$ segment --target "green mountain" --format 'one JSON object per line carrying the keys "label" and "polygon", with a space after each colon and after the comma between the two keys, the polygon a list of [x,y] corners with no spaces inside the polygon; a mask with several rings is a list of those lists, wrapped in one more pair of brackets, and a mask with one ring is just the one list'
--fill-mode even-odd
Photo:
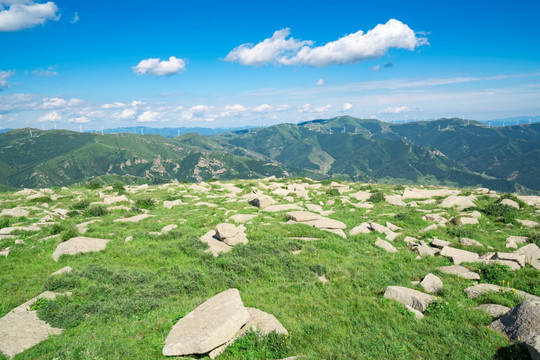
{"label": "green mountain", "polygon": [[214,178],[221,179],[298,176],[305,176],[317,179],[334,177],[351,181],[432,184],[474,187],[481,186],[508,192],[540,192],[540,124],[492,128],[478,122],[455,119],[445,119],[396,125],[372,119],[358,119],[345,116],[332,119],[315,120],[297,125],[283,124],[260,129],[250,129],[210,136],[192,133],[173,138],[166,138],[156,135],[78,133],[64,130],[46,131],[33,130],[32,138],[28,129],[19,129],[0,134],[0,184],[12,187],[38,187],[63,185],[99,179],[107,182],[120,180],[129,183],[149,182],[154,183],[175,180],[199,181]]}

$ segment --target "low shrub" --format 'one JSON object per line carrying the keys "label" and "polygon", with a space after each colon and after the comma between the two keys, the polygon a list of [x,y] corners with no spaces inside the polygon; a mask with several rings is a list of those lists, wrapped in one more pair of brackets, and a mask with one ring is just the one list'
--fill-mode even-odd
{"label": "low shrub", "polygon": [[108,212],[105,206],[101,205],[93,205],[89,207],[88,207],[85,212],[85,215],[89,217],[98,217],[106,215]]}
{"label": "low shrub", "polygon": [[257,331],[249,330],[246,334],[239,338],[226,349],[224,353],[220,355],[220,359],[235,359],[239,358],[248,359],[275,359],[284,358],[288,356],[292,348],[290,336],[273,332],[265,335]]}
{"label": "low shrub", "polygon": [[90,205],[90,204],[89,200],[85,199],[80,200],[80,201],[73,203],[70,209],[75,210],[83,210],[87,209]]}
{"label": "low shrub", "polygon": [[101,188],[101,184],[97,182],[93,182],[86,184],[86,188],[91,190],[95,190]]}
{"label": "low shrub", "polygon": [[508,223],[514,222],[517,215],[517,210],[507,205],[499,203],[492,203],[485,206],[482,210],[485,214],[495,219],[495,221],[501,222]]}
{"label": "low shrub", "polygon": [[135,204],[136,207],[143,209],[150,209],[154,207],[155,205],[155,200],[154,200],[151,198],[144,198],[142,199],[138,199]]}
{"label": "low shrub", "polygon": [[384,193],[380,191],[376,191],[370,196],[369,201],[373,203],[380,203],[385,201],[385,197]]}
{"label": "low shrub", "polygon": [[119,194],[124,193],[125,193],[125,188],[123,183],[119,182],[112,184],[112,190],[119,193]]}

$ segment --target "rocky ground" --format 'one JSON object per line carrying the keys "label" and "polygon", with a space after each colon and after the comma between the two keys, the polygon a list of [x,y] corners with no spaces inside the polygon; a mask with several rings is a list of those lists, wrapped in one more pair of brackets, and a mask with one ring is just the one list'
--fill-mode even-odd
{"label": "rocky ground", "polygon": [[188,356],[230,359],[327,358],[432,358],[539,358],[540,320],[540,197],[501,194],[485,189],[447,189],[271,178],[258,181],[245,181],[131,186],[91,184],[87,187],[42,189],[0,194],[0,355],[10,358],[67,358],[71,359],[158,358],[165,356]]}

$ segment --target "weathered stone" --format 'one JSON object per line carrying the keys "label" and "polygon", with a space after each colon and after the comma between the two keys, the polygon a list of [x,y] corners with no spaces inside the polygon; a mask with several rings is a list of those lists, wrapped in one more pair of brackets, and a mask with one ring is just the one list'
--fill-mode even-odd
{"label": "weathered stone", "polygon": [[437,269],[442,272],[448,274],[455,275],[462,278],[466,279],[475,280],[480,280],[480,278],[479,274],[475,273],[464,267],[459,265],[455,265],[451,266],[446,266],[438,267]]}
{"label": "weathered stone", "polygon": [[251,220],[256,217],[257,217],[257,215],[249,214],[236,214],[232,216],[231,215],[230,219],[238,223],[244,223]]}
{"label": "weathered stone", "polygon": [[473,299],[481,295],[491,292],[508,291],[516,293],[518,296],[522,296],[527,300],[536,301],[540,301],[540,297],[533,295],[523,291],[510,288],[504,288],[500,286],[491,284],[481,283],[467,288],[464,291],[468,294],[469,298]]}
{"label": "weathered stone", "polygon": [[85,234],[88,229],[88,225],[90,225],[97,222],[101,222],[103,220],[99,219],[95,219],[85,222],[81,223],[76,225],[77,231],[81,234]]}
{"label": "weathered stone", "polygon": [[389,222],[386,222],[386,228],[387,228],[392,231],[398,231],[402,229],[402,228],[393,224]]}
{"label": "weathered stone", "polygon": [[509,206],[516,209],[520,209],[520,208],[519,204],[515,201],[510,199],[503,199],[500,203],[500,204]]}
{"label": "weathered stone", "polygon": [[11,358],[20,353],[43,341],[52,334],[56,335],[62,333],[62,329],[52,327],[44,321],[39,319],[36,311],[31,311],[29,307],[40,298],[54,299],[57,294],[47,291],[19,306],[12,310],[0,319],[0,351],[9,358]]}
{"label": "weathered stone", "polygon": [[294,212],[289,212],[285,214],[286,217],[297,222],[305,222],[317,220],[322,219],[322,216],[318,214],[313,213],[306,211],[292,211]]}
{"label": "weathered stone", "polygon": [[518,219],[516,220],[524,226],[527,227],[532,228],[540,226],[540,223],[536,222],[537,221],[527,220],[522,220]]}
{"label": "weathered stone", "polygon": [[517,196],[518,199],[526,203],[527,205],[536,207],[540,207],[540,196]]}
{"label": "weathered stone", "polygon": [[424,241],[420,241],[419,245],[417,245],[415,249],[417,250],[420,256],[424,257],[429,256],[433,256],[439,252],[439,249],[433,248],[426,244]]}
{"label": "weathered stone", "polygon": [[430,225],[418,231],[421,233],[427,232],[432,230],[436,230],[438,228],[438,224],[434,224]]}
{"label": "weathered stone", "polygon": [[375,241],[375,246],[381,248],[387,252],[391,253],[395,253],[399,251],[392,245],[388,242],[379,238],[378,237],[376,243]]}
{"label": "weathered stone", "polygon": [[204,251],[209,252],[213,254],[214,257],[218,257],[220,253],[228,252],[233,248],[217,238],[215,230],[211,230],[202,236],[200,240],[208,244],[210,248]]}
{"label": "weathered stone", "polygon": [[540,259],[540,248],[535,244],[531,243],[522,247],[515,251],[513,252],[515,253],[524,256],[527,263],[531,263],[533,260],[537,260]]}
{"label": "weathered stone", "polygon": [[457,195],[461,192],[459,190],[441,189],[430,190],[430,189],[406,188],[402,194],[402,198],[407,199],[428,199],[434,197],[439,197],[453,195]]}
{"label": "weathered stone", "polygon": [[18,207],[14,207],[16,208],[7,209],[3,209],[1,213],[0,212],[0,216],[20,217],[25,217],[29,215],[29,211],[22,209]]}
{"label": "weathered stone", "polygon": [[119,218],[114,220],[113,222],[128,223],[137,223],[149,217],[151,217],[154,215],[144,214],[141,214],[137,215],[125,218]]}
{"label": "weathered stone", "polygon": [[385,196],[385,198],[386,202],[390,205],[404,207],[408,205],[402,200],[401,196],[395,196],[391,195],[389,196]]}
{"label": "weathered stone", "polygon": [[528,300],[518,305],[511,309],[499,319],[490,324],[492,329],[499,331],[508,337],[512,342],[527,342],[532,340],[536,335],[540,334],[540,301],[530,301]]}
{"label": "weathered stone", "polygon": [[484,311],[490,316],[494,318],[498,318],[502,316],[510,310],[510,308],[502,305],[494,304],[484,304],[476,307],[476,308]]}
{"label": "weathered stone", "polygon": [[51,275],[56,276],[56,275],[60,275],[65,273],[69,273],[74,269],[69,266],[67,266],[63,268],[52,273]]}
{"label": "weathered stone", "polygon": [[370,233],[371,232],[370,227],[370,226],[367,222],[363,222],[363,223],[357,226],[350,230],[349,235],[354,236],[354,235]]}
{"label": "weathered stone", "polygon": [[269,196],[265,195],[261,195],[259,196],[254,198],[250,200],[249,201],[250,204],[254,206],[262,209],[267,207],[276,203],[274,199]]}
{"label": "weathered stone", "polygon": [[424,289],[427,292],[431,293],[435,293],[439,291],[439,290],[443,288],[443,282],[436,276],[431,273],[429,273],[420,283],[420,284]]}
{"label": "weathered stone", "polygon": [[441,251],[439,255],[451,258],[455,265],[459,265],[463,262],[474,262],[479,259],[479,255],[475,253],[459,249],[451,248],[453,247],[445,246]]}
{"label": "weathered stone", "polygon": [[321,229],[332,229],[341,230],[346,228],[345,224],[337,220],[322,217],[319,219],[310,221],[302,222],[302,223]]}
{"label": "weathered stone", "polygon": [[540,334],[533,336],[526,344],[532,360],[540,360]]}
{"label": "weathered stone", "polygon": [[406,309],[414,314],[415,318],[420,319],[424,318],[424,317],[423,313],[419,311],[408,305],[404,305]]}
{"label": "weathered stone", "polygon": [[358,191],[358,192],[351,194],[349,194],[349,196],[359,201],[367,201],[371,197],[372,193],[364,191]]}
{"label": "weathered stone", "polygon": [[105,205],[109,205],[114,204],[120,202],[129,202],[129,200],[126,195],[122,195],[118,196],[114,196],[106,197],[102,200]]}
{"label": "weathered stone", "polygon": [[303,208],[295,204],[281,204],[277,205],[271,205],[263,209],[263,211],[270,212],[276,212],[294,210],[303,210]]}
{"label": "weathered stone", "polygon": [[460,244],[464,246],[474,246],[483,247],[483,244],[482,244],[476,240],[467,238],[461,238],[460,240]]}
{"label": "weathered stone", "polygon": [[511,253],[497,252],[495,255],[495,259],[515,262],[519,264],[519,266],[524,267],[525,265],[525,257],[526,256],[515,253]]}
{"label": "weathered stone", "polygon": [[178,200],[167,201],[163,201],[163,207],[170,209],[175,206],[186,205],[181,199],[176,199]]}
{"label": "weathered stone", "polygon": [[221,223],[223,224],[218,224],[215,229],[217,237],[221,240],[225,240],[223,239],[234,237],[237,233],[238,235],[238,230],[236,226],[235,225],[226,223]]}
{"label": "weathered stone", "polygon": [[445,208],[450,208],[456,206],[460,209],[472,207],[476,207],[473,201],[477,198],[473,196],[461,196],[451,195],[446,198],[441,202],[439,206]]}
{"label": "weathered stone", "polygon": [[28,226],[8,227],[0,229],[0,235],[8,235],[14,232],[21,232],[25,231],[34,232],[40,231],[41,229],[40,227],[33,225]]}
{"label": "weathered stone", "polygon": [[507,243],[508,242],[512,242],[511,241],[517,244],[527,243],[529,241],[529,237],[525,236],[510,236],[506,238]]}
{"label": "weathered stone", "polygon": [[423,313],[427,308],[429,304],[436,300],[434,296],[426,294],[416,290],[404,287],[398,286],[388,286],[385,292],[384,297],[400,302],[405,305],[407,305]]}
{"label": "weathered stone", "polygon": [[173,327],[167,337],[162,352],[166,356],[179,356],[195,354],[206,354],[231,340],[237,333],[250,319],[250,314],[243,304],[237,289],[230,289],[211,298],[199,306],[194,310],[179,320]]}
{"label": "weathered stone", "polygon": [[96,252],[106,249],[106,244],[111,240],[93,238],[81,237],[74,237],[64,242],[60,243],[52,254],[52,259],[57,262],[61,255],[73,255],[81,253]]}
{"label": "weathered stone", "polygon": [[452,244],[451,242],[443,240],[436,238],[435,238],[431,241],[431,245],[442,249],[443,248]]}
{"label": "weathered stone", "polygon": [[475,225],[479,224],[479,222],[477,218],[469,217],[461,217],[456,220],[456,224],[459,225]]}

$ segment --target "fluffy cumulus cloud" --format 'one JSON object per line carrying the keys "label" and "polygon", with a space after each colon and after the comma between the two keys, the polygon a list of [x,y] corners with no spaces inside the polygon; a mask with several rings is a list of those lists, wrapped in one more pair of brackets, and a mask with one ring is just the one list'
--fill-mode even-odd
{"label": "fluffy cumulus cloud", "polygon": [[323,113],[329,111],[334,106],[331,104],[329,104],[317,106],[313,106],[310,104],[303,104],[298,110],[299,113]]}
{"label": "fluffy cumulus cloud", "polygon": [[136,112],[134,109],[125,109],[121,112],[118,112],[113,115],[114,118],[121,120],[127,120],[131,119],[135,116]]}
{"label": "fluffy cumulus cloud", "polygon": [[150,58],[142,61],[136,66],[132,68],[136,75],[142,75],[169,76],[185,71],[185,61],[181,59],[172,56],[167,60],[161,60],[158,58]]}
{"label": "fluffy cumulus cloud", "polygon": [[152,122],[156,122],[161,117],[161,113],[156,111],[145,111],[137,117],[137,122],[141,123]]}
{"label": "fluffy cumulus cloud", "polygon": [[50,20],[57,21],[60,17],[58,10],[57,5],[51,1],[44,3],[37,3],[31,0],[0,0],[0,32],[6,32],[17,31],[41,25]]}
{"label": "fluffy cumulus cloud", "polygon": [[341,111],[344,112],[351,110],[353,106],[351,103],[346,102],[342,104]]}
{"label": "fluffy cumulus cloud", "polygon": [[42,116],[38,119],[38,122],[57,122],[61,120],[62,120],[62,116],[56,111],[51,111]]}
{"label": "fluffy cumulus cloud", "polygon": [[80,99],[72,98],[68,100],[67,100],[60,98],[44,98],[43,101],[41,108],[46,109],[57,109],[74,107],[79,106],[84,104],[84,101]]}
{"label": "fluffy cumulus cloud", "polygon": [[321,46],[313,46],[313,41],[303,41],[292,38],[288,38],[290,34],[289,29],[277,31],[269,38],[255,45],[251,44],[244,44],[234,49],[225,57],[226,61],[237,62],[241,64],[258,66],[269,63],[288,65],[308,65],[316,67],[322,67],[337,64],[348,64],[381,57],[391,48],[399,48],[413,51],[417,46],[428,44],[427,37],[417,36],[413,30],[399,20],[391,19],[387,23],[379,25],[365,33],[361,30],[345,36]]}
{"label": "fluffy cumulus cloud", "polygon": [[325,83],[324,79],[320,78],[315,84],[317,86],[323,86]]}
{"label": "fluffy cumulus cloud", "polygon": [[243,65],[259,66],[268,63],[278,61],[278,59],[288,54],[292,54],[298,51],[303,46],[307,46],[313,43],[310,41],[302,41],[292,38],[286,39],[290,34],[290,28],[275,31],[272,37],[268,38],[257,44],[243,44],[234,49],[226,56],[224,60],[233,62],[237,62]]}
{"label": "fluffy cumulus cloud", "polygon": [[81,124],[90,123],[90,119],[86,116],[81,116],[79,117],[73,118],[68,121],[71,123],[76,123]]}
{"label": "fluffy cumulus cloud", "polygon": [[413,111],[413,110],[406,106],[401,106],[397,107],[389,107],[379,111],[380,114],[399,114]]}
{"label": "fluffy cumulus cloud", "polygon": [[4,71],[0,70],[0,91],[3,89],[7,88],[9,84],[8,83],[8,79],[12,76],[14,75],[14,71]]}

